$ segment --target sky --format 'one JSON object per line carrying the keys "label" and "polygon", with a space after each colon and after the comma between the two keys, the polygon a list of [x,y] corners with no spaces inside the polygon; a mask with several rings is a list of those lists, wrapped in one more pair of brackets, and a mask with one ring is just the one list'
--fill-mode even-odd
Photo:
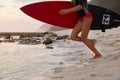
{"label": "sky", "polygon": [[[21,7],[28,4],[42,1],[51,1],[49,0],[0,0],[0,32],[33,32],[37,30],[38,28],[44,24],[46,23],[41,22],[30,17],[23,13],[20,9],[20,7]],[[69,1],[71,0],[66,0]]]}

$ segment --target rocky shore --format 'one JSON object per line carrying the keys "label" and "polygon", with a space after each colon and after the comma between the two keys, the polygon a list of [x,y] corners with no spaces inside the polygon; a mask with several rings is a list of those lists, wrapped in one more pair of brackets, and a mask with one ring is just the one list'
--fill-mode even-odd
{"label": "rocky shore", "polygon": [[57,40],[65,39],[69,39],[68,38],[69,35],[64,35],[60,36],[52,32],[45,32],[41,33],[0,33],[0,43],[5,42],[18,42],[20,44],[29,44],[33,45],[42,44],[50,44]]}

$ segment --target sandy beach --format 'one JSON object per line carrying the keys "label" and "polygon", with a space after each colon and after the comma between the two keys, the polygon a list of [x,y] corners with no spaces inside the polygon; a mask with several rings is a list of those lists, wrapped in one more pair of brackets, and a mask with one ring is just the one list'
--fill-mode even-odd
{"label": "sandy beach", "polygon": [[[119,34],[120,28],[113,28],[115,29],[107,30],[104,34],[100,31],[90,31],[90,33],[89,38],[93,38],[97,39],[97,43],[96,46],[97,48],[103,56],[102,58],[94,60],[89,60],[93,55],[93,54],[84,44],[80,42],[76,42],[69,39],[57,40],[53,43],[48,46],[53,46],[53,49],[46,49],[46,47],[44,44],[34,45],[23,45],[16,43],[0,43],[0,80],[120,80],[120,75],[119,77],[120,71],[120,32]],[[71,30],[63,30],[61,31],[55,31],[56,34],[61,35],[65,35],[70,34]]]}
{"label": "sandy beach", "polygon": [[[54,68],[53,67],[50,71],[46,72],[50,74],[46,76],[51,78],[51,80],[120,80],[120,75],[119,77],[120,71],[120,41],[120,37],[119,30],[120,28],[116,28],[118,29],[109,30],[108,29],[106,33],[103,33],[94,31],[90,33],[90,35],[92,38],[96,38],[98,42],[96,46],[102,54],[103,56],[104,57],[99,59],[93,60],[88,60],[89,57],[90,57],[90,52],[87,53],[87,52],[82,49],[82,51],[72,53],[68,54],[66,58],[65,59],[66,62],[70,62],[71,64],[72,65],[62,66],[58,66]],[[95,33],[94,35],[92,34]],[[86,53],[84,53],[85,51]],[[64,55],[65,57],[65,54]]]}
{"label": "sandy beach", "polygon": [[[0,80],[120,80],[120,32],[120,27],[111,29],[107,29],[105,33],[101,32],[101,30],[90,30],[90,33],[88,37],[91,39],[96,39],[97,41],[96,47],[102,55],[103,57],[98,59],[92,60],[89,59],[94,56],[92,52],[81,42],[79,42],[73,41],[68,38],[62,39],[57,40],[56,37],[51,37],[54,41],[49,43],[52,43],[48,45],[42,44],[43,40],[47,39],[48,36],[52,36],[51,35],[40,35],[43,37],[37,37],[40,36],[39,32],[53,32],[59,36],[67,35],[71,35],[70,34],[72,30],[63,28],[56,26],[50,25],[34,19],[26,15],[19,9],[23,6],[33,3],[42,1],[46,1],[46,0],[0,0],[0,53]],[[120,10],[119,6],[120,4],[120,0],[88,0],[90,3],[95,5],[109,9],[116,12],[120,15]],[[13,34],[17,35],[18,39],[12,39],[14,38],[9,35],[13,35]],[[119,17],[117,20],[117,17],[114,21],[120,22],[120,21]],[[105,21],[106,23],[109,19],[106,15],[106,19]],[[113,25],[112,20],[111,19],[109,23]],[[109,13],[109,10],[106,10],[105,13]],[[113,17],[114,16],[110,16],[110,19]],[[21,32],[25,32],[26,33],[21,33]],[[48,0],[47,1],[51,1],[52,0]],[[31,38],[31,34],[32,32],[32,36]],[[25,37],[27,34],[27,38]],[[98,13],[99,11],[95,12]],[[69,1],[71,0],[66,0]],[[3,36],[4,33],[4,38]],[[28,38],[29,35],[29,40]]]}

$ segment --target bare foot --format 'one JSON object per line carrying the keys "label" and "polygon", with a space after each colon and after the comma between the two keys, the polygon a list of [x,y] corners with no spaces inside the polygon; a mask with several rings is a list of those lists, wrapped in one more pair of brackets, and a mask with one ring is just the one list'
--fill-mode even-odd
{"label": "bare foot", "polygon": [[90,58],[90,60],[97,59],[102,57],[102,55],[95,55],[94,57]]}
{"label": "bare foot", "polygon": [[91,43],[94,45],[94,47],[97,42],[97,40],[93,39],[92,38]]}
{"label": "bare foot", "polygon": [[97,42],[97,40],[95,39],[88,39],[91,43],[92,45],[93,43],[94,47]]}

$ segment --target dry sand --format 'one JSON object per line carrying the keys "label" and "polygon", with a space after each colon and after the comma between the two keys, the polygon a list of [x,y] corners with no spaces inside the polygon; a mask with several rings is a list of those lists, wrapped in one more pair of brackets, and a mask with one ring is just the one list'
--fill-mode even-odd
{"label": "dry sand", "polygon": [[[73,53],[69,54],[67,58],[64,59],[68,62],[73,61],[71,62],[75,63],[70,65],[64,66],[64,64],[53,68],[47,72],[46,72],[45,76],[46,76],[52,80],[120,80],[120,32],[119,34],[120,28],[114,28],[116,29],[109,30],[108,29],[106,33],[102,33],[98,31],[92,31],[90,34],[92,38],[96,38],[98,42],[96,46],[99,50],[102,53],[103,57],[95,60],[89,60],[85,58],[81,58],[81,56],[86,56],[85,54]],[[94,36],[93,34],[94,32]]]}
{"label": "dry sand", "polygon": [[[90,31],[89,39],[90,38],[92,38],[97,39],[98,43],[96,45],[97,48],[103,56],[104,57],[99,59],[93,60],[89,60],[93,55],[92,53],[83,43],[74,41],[68,39],[64,40],[56,41],[52,44],[50,45],[54,47],[54,49],[46,49],[46,46],[41,44],[42,45],[22,45],[15,43],[1,43],[0,46],[0,80],[120,80],[120,75],[119,77],[120,71],[120,28],[114,28],[116,29],[107,30],[105,34],[100,31]],[[71,32],[71,30],[66,30],[62,31],[59,31],[55,32],[59,35],[63,35],[72,33]]]}

